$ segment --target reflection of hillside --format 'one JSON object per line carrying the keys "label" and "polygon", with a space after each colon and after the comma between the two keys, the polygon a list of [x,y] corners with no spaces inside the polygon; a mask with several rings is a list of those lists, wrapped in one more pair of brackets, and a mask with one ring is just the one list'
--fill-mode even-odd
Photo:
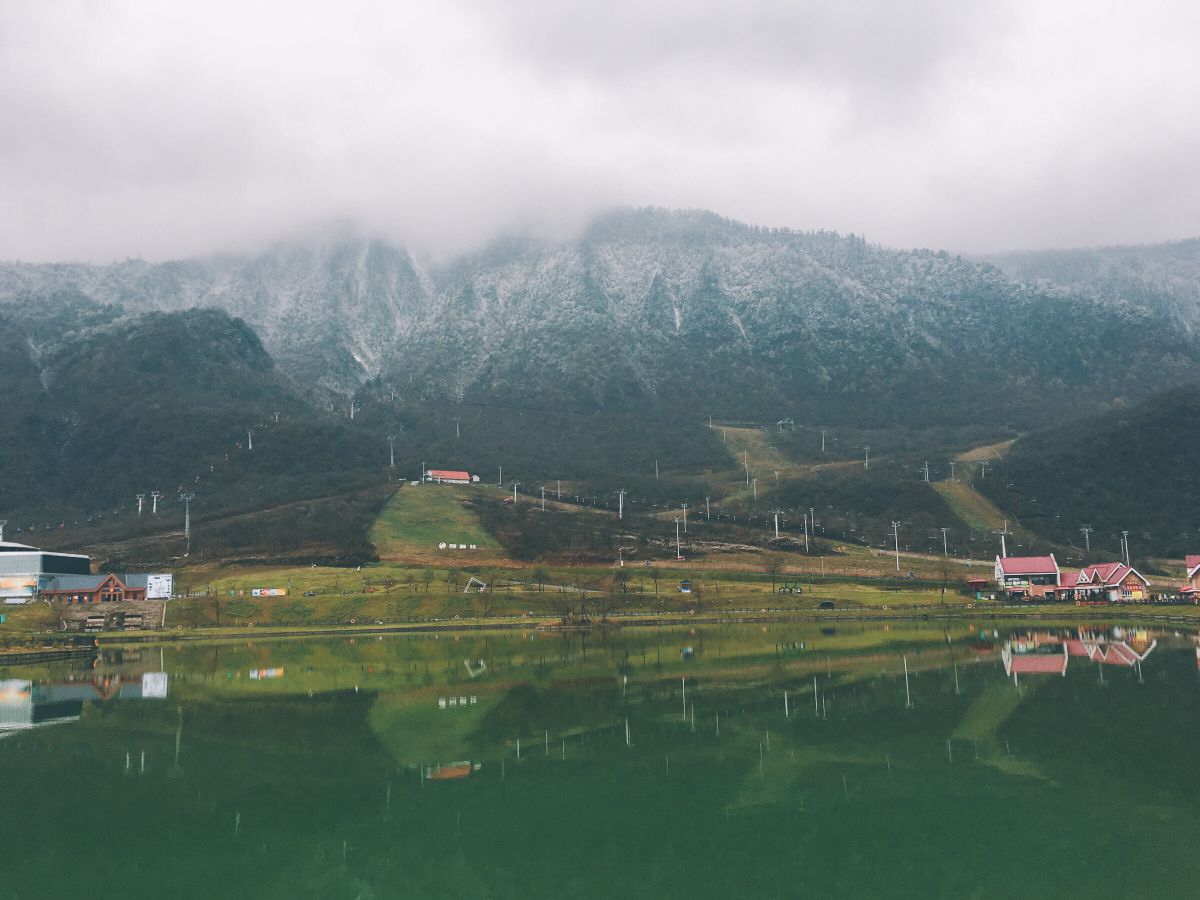
{"label": "reflection of hillside", "polygon": [[[841,895],[860,858],[875,861],[852,893],[963,896],[1010,862],[1036,866],[1059,897],[1081,886],[1102,897],[1114,874],[1091,877],[1115,851],[1170,853],[1189,877],[1198,791],[1190,784],[1200,709],[1193,701],[1194,648],[1186,638],[1042,629],[1047,643],[1090,640],[1142,649],[1146,675],[1072,656],[1066,677],[1006,680],[999,648],[1036,632],[969,634],[932,628],[877,635],[847,634],[857,648],[821,643],[843,638],[799,628],[655,632],[606,642],[534,639],[361,642],[357,644],[165,648],[172,703],[90,701],[81,719],[68,727],[30,730],[4,747],[0,802],[22,814],[0,830],[11,860],[5,889],[16,896],[70,896],[70,872],[87,871],[92,895],[160,893],[162,881],[146,877],[146,858],[188,895],[295,896],[722,896]],[[62,866],[63,825],[98,834],[114,824],[139,852],[116,854],[100,840],[72,843],[72,867]],[[1108,807],[1130,814],[1131,828],[1100,830],[1078,810]],[[1053,880],[1066,851],[1085,855],[1090,867]],[[972,864],[945,875],[947,848],[961,845]],[[1171,896],[1188,894],[1169,874],[1156,876]],[[250,671],[284,668],[282,679],[250,679]],[[487,660],[472,679],[462,660]]]}

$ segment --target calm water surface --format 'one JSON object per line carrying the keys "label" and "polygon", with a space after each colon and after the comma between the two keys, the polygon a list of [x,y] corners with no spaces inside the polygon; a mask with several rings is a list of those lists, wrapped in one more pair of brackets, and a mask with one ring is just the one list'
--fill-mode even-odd
{"label": "calm water surface", "polygon": [[1169,630],[1019,628],[963,623],[952,626],[754,626],[623,630],[605,634],[507,633],[142,646],[67,665],[0,669],[0,897],[873,897],[1196,896],[1200,888],[1200,685],[1196,636]]}

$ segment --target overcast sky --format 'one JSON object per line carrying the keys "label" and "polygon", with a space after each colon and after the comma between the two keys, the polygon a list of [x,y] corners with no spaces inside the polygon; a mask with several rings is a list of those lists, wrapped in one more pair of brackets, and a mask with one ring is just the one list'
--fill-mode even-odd
{"label": "overcast sky", "polygon": [[149,259],[244,248],[337,219],[435,254],[468,250],[502,231],[527,228],[564,236],[596,212],[615,205],[702,207],[752,223],[859,233],[885,245],[942,247],[964,252],[1151,241],[1200,235],[1200,2],[1009,0],[711,0],[427,0],[423,2],[35,2],[0,0],[0,259]]}

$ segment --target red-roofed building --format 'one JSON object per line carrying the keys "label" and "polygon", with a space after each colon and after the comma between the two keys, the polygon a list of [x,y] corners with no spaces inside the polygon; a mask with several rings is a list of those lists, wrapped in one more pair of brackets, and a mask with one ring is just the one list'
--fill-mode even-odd
{"label": "red-roofed building", "polygon": [[469,484],[473,481],[478,481],[478,476],[473,478],[468,472],[457,470],[428,470],[425,474],[425,481],[436,483],[459,484]]}
{"label": "red-roofed building", "polygon": [[1185,558],[1185,578],[1184,583],[1181,587],[1180,592],[1185,595],[1200,595],[1200,555],[1187,555]]}
{"label": "red-roofed building", "polygon": [[1062,599],[1105,599],[1115,602],[1144,601],[1149,595],[1149,583],[1147,579],[1131,567],[1119,562],[1090,565],[1081,570],[1070,580],[1063,579],[1058,595]]}
{"label": "red-roofed building", "polygon": [[999,589],[1014,597],[1044,597],[1058,590],[1060,571],[1053,554],[1042,557],[996,557],[995,568],[995,580]]}

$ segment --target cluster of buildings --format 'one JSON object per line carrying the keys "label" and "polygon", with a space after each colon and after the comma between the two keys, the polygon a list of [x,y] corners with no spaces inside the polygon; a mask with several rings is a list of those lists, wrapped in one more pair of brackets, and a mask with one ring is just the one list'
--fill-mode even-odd
{"label": "cluster of buildings", "polygon": [[1043,599],[1064,601],[1089,600],[1123,602],[1134,602],[1150,599],[1149,581],[1132,567],[1120,562],[1094,564],[1077,571],[1062,570],[1051,553],[1047,556],[1019,557],[997,556],[995,561],[994,580],[998,589],[1014,599]]}
{"label": "cluster of buildings", "polygon": [[85,555],[45,551],[28,545],[11,542],[0,542],[0,602],[7,604],[23,604],[38,600],[67,604],[89,604],[147,600],[168,600],[172,595],[173,577],[165,573],[91,574],[91,559]]}
{"label": "cluster of buildings", "polygon": [[[1149,580],[1131,566],[1121,562],[1111,562],[1089,565],[1077,570],[1063,570],[1051,553],[1046,556],[1016,557],[996,556],[993,581],[995,588],[1012,599],[1032,600],[1037,599],[1072,602],[1137,602],[1152,599]],[[1200,555],[1188,555],[1185,560],[1185,579],[1175,592],[1185,599],[1200,600]],[[985,589],[986,579],[973,579],[968,584],[978,593]]]}

